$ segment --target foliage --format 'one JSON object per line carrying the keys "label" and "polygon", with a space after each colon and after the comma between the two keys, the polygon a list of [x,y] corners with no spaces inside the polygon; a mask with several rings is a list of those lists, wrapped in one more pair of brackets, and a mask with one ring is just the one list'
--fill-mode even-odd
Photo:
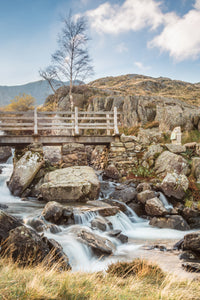
{"label": "foliage", "polygon": [[200,201],[200,190],[199,186],[196,182],[195,178],[191,175],[188,177],[189,183],[189,190],[190,190],[194,201],[196,202]]}
{"label": "foliage", "polygon": [[[4,259],[0,259],[0,269],[1,273],[0,282],[0,299],[13,300],[17,299],[30,300],[43,299],[62,300],[67,299],[86,300],[121,300],[147,300],[151,299],[174,300],[181,299],[194,300],[198,300],[200,295],[200,290],[199,281],[189,281],[178,280],[173,276],[165,276],[159,268],[153,265],[147,266],[143,262],[143,267],[140,269],[138,268],[137,276],[133,275],[121,278],[120,275],[102,272],[95,273],[59,272],[54,269],[48,270],[43,266],[33,267],[19,268],[15,265]],[[159,279],[160,274],[161,278]]]}
{"label": "foliage", "polygon": [[24,111],[33,110],[34,108],[35,102],[35,98],[30,95],[23,93],[23,95],[16,96],[15,98],[10,101],[11,103],[4,107],[3,108],[4,111]]}
{"label": "foliage", "polygon": [[137,177],[147,178],[151,178],[156,176],[153,169],[151,168],[148,169],[148,168],[141,166],[136,166],[138,167],[133,167],[131,171],[128,176],[131,177],[132,174],[136,176]]}
{"label": "foliage", "polygon": [[159,122],[157,121],[154,121],[146,123],[143,127],[145,129],[150,129],[159,127]]}
{"label": "foliage", "polygon": [[130,127],[119,126],[118,129],[119,127],[119,132],[120,134],[124,133],[126,135],[132,135],[137,136],[140,128],[140,126],[136,126]]}
{"label": "foliage", "polygon": [[184,144],[186,143],[195,142],[199,143],[200,141],[200,131],[196,130],[192,130],[190,131],[186,131],[182,133],[182,143]]}

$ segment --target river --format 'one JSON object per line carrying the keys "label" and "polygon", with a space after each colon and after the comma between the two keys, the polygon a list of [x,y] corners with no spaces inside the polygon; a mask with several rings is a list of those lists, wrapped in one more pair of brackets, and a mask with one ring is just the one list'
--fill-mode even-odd
{"label": "river", "polygon": [[[129,260],[139,255],[140,251],[144,244],[148,244],[148,241],[162,242],[167,240],[171,241],[181,239],[187,233],[184,231],[166,229],[160,229],[151,227],[148,221],[139,217],[128,207],[126,214],[122,212],[119,213],[114,216],[106,217],[112,224],[114,229],[120,229],[129,239],[128,243],[122,244],[119,240],[107,236],[107,233],[99,230],[93,231],[100,235],[108,238],[115,244],[116,248],[114,255],[101,259],[95,257],[87,246],[77,241],[73,233],[73,228],[79,226],[91,230],[91,221],[97,215],[88,212],[80,213],[77,207],[77,212],[75,218],[76,225],[66,226],[60,226],[61,232],[53,234],[47,229],[44,233],[48,238],[52,238],[59,242],[62,246],[64,251],[67,255],[73,271],[85,271],[90,272],[104,270],[108,264],[121,260]],[[6,183],[9,179],[12,173],[13,167],[11,157],[6,164],[1,164],[2,172],[0,175],[0,204],[9,206],[7,207],[6,212],[23,219],[26,225],[30,218],[40,216],[45,203],[34,199],[24,201],[17,197],[12,196],[9,191]],[[108,198],[110,194],[118,183],[108,182],[107,183],[108,188],[103,190],[98,200],[101,201],[103,192],[103,198]],[[165,205],[169,205],[169,204],[163,194],[160,198],[164,197]]]}

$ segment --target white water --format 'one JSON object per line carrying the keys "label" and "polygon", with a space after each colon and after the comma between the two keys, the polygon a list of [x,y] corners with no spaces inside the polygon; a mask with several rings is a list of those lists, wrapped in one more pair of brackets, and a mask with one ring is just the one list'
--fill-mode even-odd
{"label": "white water", "polygon": [[169,203],[167,199],[163,193],[161,192],[159,192],[159,198],[163,204],[164,206],[167,210],[173,209],[173,206],[170,204]]}
{"label": "white water", "polygon": [[[140,218],[127,206],[127,210],[126,214],[121,212],[113,216],[105,218],[112,223],[114,229],[120,229],[122,233],[128,236],[132,240],[127,244],[121,244],[117,239],[109,237],[106,232],[95,230],[93,232],[109,239],[116,245],[116,250],[113,256],[107,257],[103,259],[99,259],[93,256],[91,250],[85,245],[77,241],[73,233],[73,226],[80,226],[90,231],[90,223],[97,215],[97,213],[87,211],[85,212],[76,211],[75,216],[75,222],[80,225],[67,226],[69,227],[61,226],[62,232],[55,234],[50,233],[46,230],[45,235],[58,241],[62,246],[70,261],[73,271],[81,270],[91,272],[106,269],[107,265],[118,260],[125,260],[127,256],[129,257],[135,257],[139,248],[148,240],[152,240],[181,239],[187,232],[167,229],[160,229],[149,226],[149,222]],[[2,164],[3,170],[2,174],[0,174],[0,204],[4,204],[8,205],[7,212],[26,220],[33,217],[39,216],[45,204],[36,200],[23,201],[19,198],[11,195],[7,187],[6,181],[8,181],[12,172],[13,166],[12,168],[11,160],[10,163]],[[111,182],[106,184],[111,185],[111,189],[108,188],[105,196],[108,198],[111,190],[113,191],[117,184]],[[169,203],[162,203],[165,205],[169,205]],[[106,192],[105,188],[104,195]]]}

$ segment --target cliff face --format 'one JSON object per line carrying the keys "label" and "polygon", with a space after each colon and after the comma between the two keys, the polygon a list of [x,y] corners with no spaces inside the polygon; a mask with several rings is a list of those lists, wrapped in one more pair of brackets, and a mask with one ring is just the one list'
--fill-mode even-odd
{"label": "cliff face", "polygon": [[[124,76],[102,78],[84,86],[74,88],[74,98],[75,104],[81,109],[92,111],[96,111],[103,110],[107,111],[112,110],[115,105],[121,113],[120,117],[121,125],[125,127],[130,127],[138,125],[144,125],[154,121],[159,122],[159,129],[163,131],[171,130],[178,125],[184,130],[200,129],[200,109],[197,104],[200,104],[200,85],[173,80],[166,78],[152,78],[139,75],[126,75]],[[59,110],[65,110],[69,109],[68,88],[59,88],[55,95],[50,97],[51,103],[56,102]]]}

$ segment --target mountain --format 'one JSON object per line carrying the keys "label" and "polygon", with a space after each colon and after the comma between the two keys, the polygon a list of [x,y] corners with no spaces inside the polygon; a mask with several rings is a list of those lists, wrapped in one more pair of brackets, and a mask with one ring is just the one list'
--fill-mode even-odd
{"label": "mountain", "polygon": [[[14,97],[24,93],[33,96],[36,100],[37,105],[43,104],[45,100],[49,95],[53,93],[53,92],[49,85],[47,81],[41,80],[39,81],[33,82],[22,85],[12,86],[0,86],[0,106],[3,106],[9,104],[10,102]],[[57,81],[55,85],[58,88],[61,84],[62,83]],[[77,81],[76,83],[77,85],[81,83],[82,82]],[[65,85],[69,85],[69,82],[66,82]]]}

